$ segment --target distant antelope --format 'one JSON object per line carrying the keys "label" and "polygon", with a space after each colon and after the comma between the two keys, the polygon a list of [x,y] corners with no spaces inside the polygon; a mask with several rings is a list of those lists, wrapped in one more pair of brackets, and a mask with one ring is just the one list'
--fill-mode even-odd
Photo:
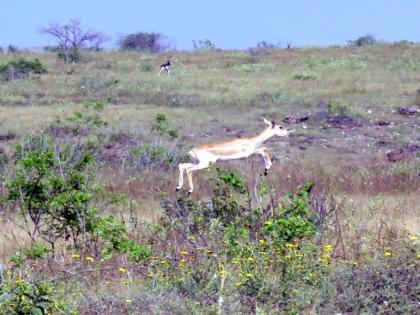
{"label": "distant antelope", "polygon": [[160,69],[158,76],[160,76],[162,71],[166,70],[168,77],[170,73],[171,59],[171,57],[169,57],[165,63],[161,64]]}
{"label": "distant antelope", "polygon": [[244,158],[254,154],[258,154],[263,158],[265,165],[264,175],[267,175],[268,171],[272,165],[272,161],[268,154],[268,149],[265,147],[260,147],[261,144],[273,136],[288,136],[292,131],[285,129],[273,121],[271,122],[263,118],[264,122],[270,126],[255,136],[246,138],[239,138],[232,140],[218,142],[202,145],[194,148],[188,152],[194,163],[183,163],[179,164],[179,180],[177,190],[181,189],[183,185],[183,174],[185,169],[187,174],[190,188],[188,192],[192,193],[194,188],[192,178],[192,172],[202,169],[208,168],[210,163],[213,163],[220,160],[228,160]]}

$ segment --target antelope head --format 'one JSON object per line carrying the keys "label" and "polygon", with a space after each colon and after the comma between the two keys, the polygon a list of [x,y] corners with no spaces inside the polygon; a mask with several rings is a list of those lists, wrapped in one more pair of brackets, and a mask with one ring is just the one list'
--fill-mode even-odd
{"label": "antelope head", "polygon": [[273,135],[280,136],[289,136],[290,133],[294,131],[293,130],[289,130],[278,124],[274,121],[269,121],[263,117],[264,122],[271,127],[271,133],[272,131]]}

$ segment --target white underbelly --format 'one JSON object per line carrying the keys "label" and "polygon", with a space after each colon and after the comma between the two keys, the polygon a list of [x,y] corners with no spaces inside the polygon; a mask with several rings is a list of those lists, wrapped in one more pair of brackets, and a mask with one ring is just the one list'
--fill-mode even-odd
{"label": "white underbelly", "polygon": [[241,152],[237,153],[228,155],[218,155],[217,161],[218,160],[223,161],[228,160],[244,158],[249,156],[250,154],[246,152]]}

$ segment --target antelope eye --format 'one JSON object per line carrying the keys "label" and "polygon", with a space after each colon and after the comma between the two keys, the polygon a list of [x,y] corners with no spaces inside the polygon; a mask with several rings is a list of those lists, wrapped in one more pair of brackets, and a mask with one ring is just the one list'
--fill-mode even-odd
{"label": "antelope eye", "polygon": [[283,129],[283,127],[281,126],[278,127],[281,129]]}

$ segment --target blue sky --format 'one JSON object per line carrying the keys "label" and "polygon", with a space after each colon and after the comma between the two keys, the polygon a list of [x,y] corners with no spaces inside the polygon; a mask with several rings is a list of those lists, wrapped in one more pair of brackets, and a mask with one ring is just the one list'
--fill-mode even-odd
{"label": "blue sky", "polygon": [[132,0],[105,1],[101,0],[72,0],[68,1],[52,0],[0,0],[0,46],[11,44],[21,47],[40,47],[53,44],[53,40],[37,31],[52,22],[64,23],[73,18],[79,18],[83,28],[101,31],[112,38],[107,46],[114,45],[120,36],[138,31],[159,32],[167,36],[177,49],[192,49],[192,40],[208,38],[219,48],[228,49],[241,49],[250,47],[263,40],[275,43],[292,42],[292,46],[321,46],[333,44],[345,44],[347,40],[353,39],[368,33],[387,41],[394,41],[403,39],[420,42],[420,0],[318,0],[261,0],[257,1],[239,0],[213,0],[209,1],[189,0],[156,0],[152,1]]}

